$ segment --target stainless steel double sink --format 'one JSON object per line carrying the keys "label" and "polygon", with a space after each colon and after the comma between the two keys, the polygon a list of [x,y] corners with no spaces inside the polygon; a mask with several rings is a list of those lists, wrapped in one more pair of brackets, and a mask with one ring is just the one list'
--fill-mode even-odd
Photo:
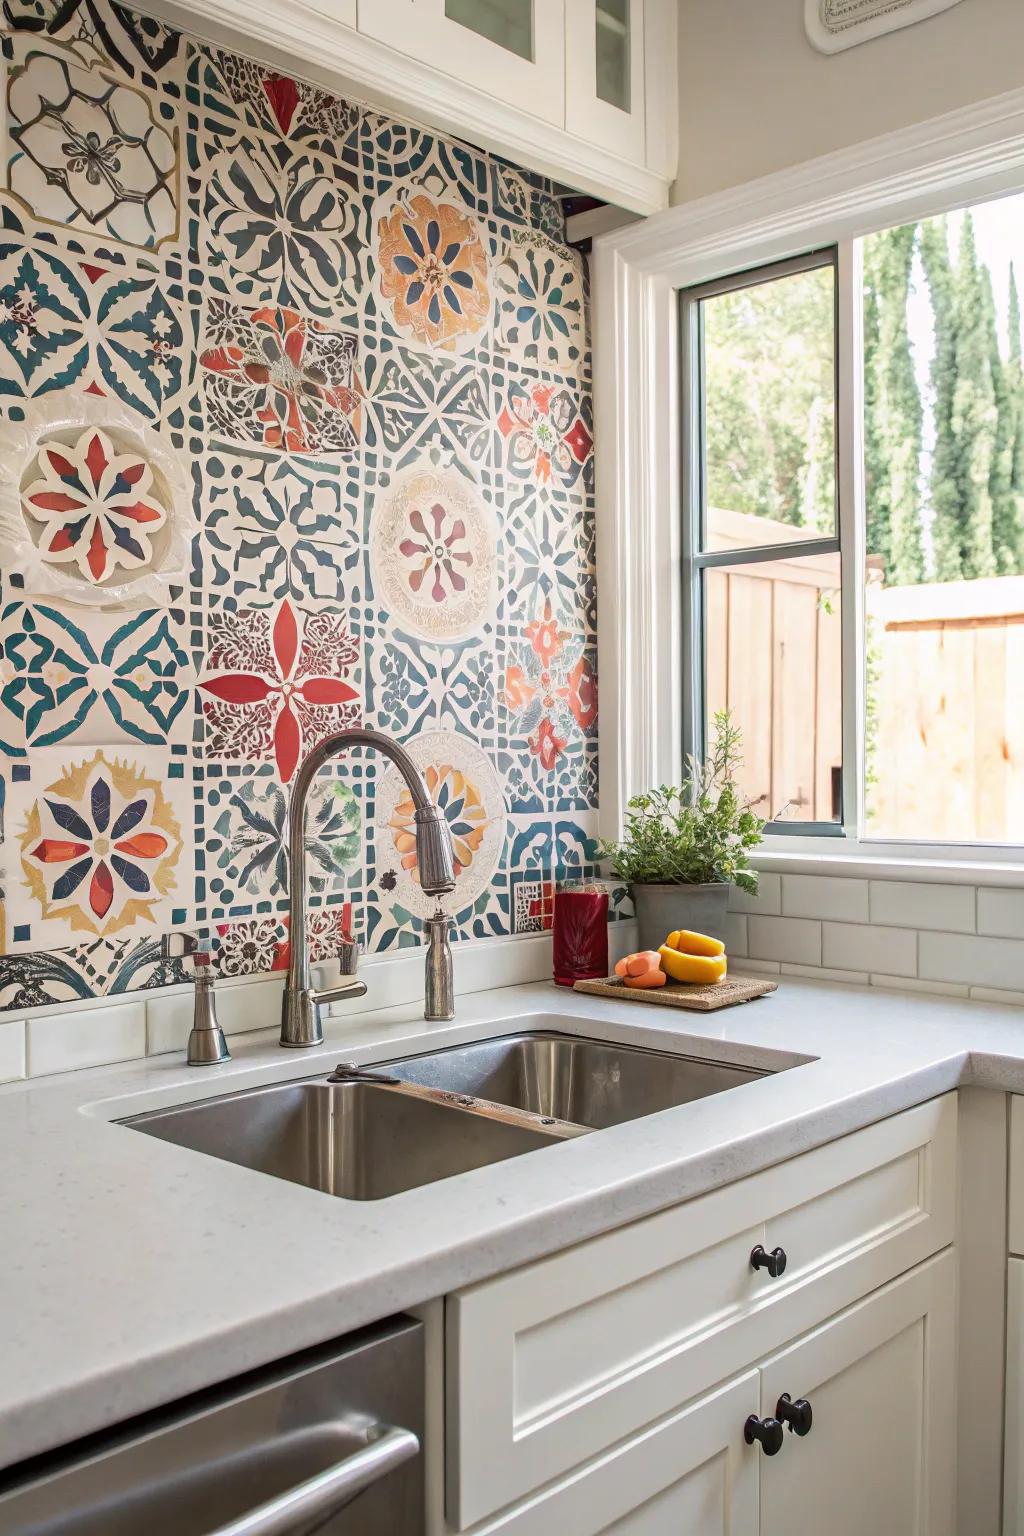
{"label": "stainless steel double sink", "polygon": [[349,1200],[378,1199],[730,1089],[766,1075],[763,1071],[536,1029],[365,1068],[366,1076],[330,1081],[327,1077],[272,1085],[133,1116],[120,1123],[172,1143]]}

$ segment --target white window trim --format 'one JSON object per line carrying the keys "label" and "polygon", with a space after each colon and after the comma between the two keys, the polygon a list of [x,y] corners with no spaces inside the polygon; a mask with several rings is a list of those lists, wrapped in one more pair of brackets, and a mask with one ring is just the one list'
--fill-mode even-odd
{"label": "white window trim", "polygon": [[[615,837],[628,796],[660,783],[679,781],[682,765],[682,697],[678,659],[682,642],[681,433],[677,290],[829,244],[839,245],[841,266],[855,259],[853,241],[869,232],[1024,189],[1024,88],[673,209],[594,241],[593,272],[598,569],[601,791],[601,832]],[[754,861],[762,868],[803,865],[932,878],[1024,879],[1024,849],[959,845],[859,842],[855,835],[842,839],[774,836]],[[862,500],[859,401],[849,387],[840,402],[840,496],[843,524],[844,557],[863,563],[863,521],[850,514]],[[843,615],[846,664],[854,667],[864,613],[849,603]],[[844,718],[844,771],[860,760],[857,707]],[[841,304],[839,345],[858,356],[856,306]],[[860,805],[848,799],[850,831],[861,823]],[[845,697],[863,686],[856,677],[846,679]]]}

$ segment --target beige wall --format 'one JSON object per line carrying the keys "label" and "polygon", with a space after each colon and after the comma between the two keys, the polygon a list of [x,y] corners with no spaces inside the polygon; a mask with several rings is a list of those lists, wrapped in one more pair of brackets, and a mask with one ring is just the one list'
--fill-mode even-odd
{"label": "beige wall", "polygon": [[680,0],[680,174],[672,193],[674,203],[712,192],[1024,85],[1024,0],[965,0],[939,16],[832,56],[813,49],[804,31],[803,0]]}

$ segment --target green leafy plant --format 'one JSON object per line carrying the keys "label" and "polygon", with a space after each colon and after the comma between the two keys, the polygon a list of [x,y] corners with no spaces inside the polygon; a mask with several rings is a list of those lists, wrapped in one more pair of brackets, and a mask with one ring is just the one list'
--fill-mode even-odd
{"label": "green leafy plant", "polygon": [[747,852],[759,844],[765,823],[753,811],[735,784],[735,773],[741,763],[741,734],[726,710],[715,714],[712,750],[703,763],[691,754],[686,761],[686,779],[682,787],[664,786],[629,799],[622,840],[602,843],[601,855],[610,860],[613,874],[630,884],[664,884],[733,883],[753,895],[757,890],[757,873],[749,868]]}

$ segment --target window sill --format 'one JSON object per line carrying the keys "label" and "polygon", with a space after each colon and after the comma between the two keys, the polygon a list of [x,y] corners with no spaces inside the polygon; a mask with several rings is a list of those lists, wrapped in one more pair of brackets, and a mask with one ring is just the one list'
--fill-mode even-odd
{"label": "window sill", "polygon": [[1004,859],[979,858],[975,849],[964,858],[952,857],[945,851],[906,853],[890,849],[874,850],[854,845],[839,853],[832,839],[808,840],[816,845],[803,849],[777,849],[764,844],[751,855],[751,863],[758,871],[883,880],[1023,888],[1024,881],[1024,856],[1020,850],[1008,849]]}

